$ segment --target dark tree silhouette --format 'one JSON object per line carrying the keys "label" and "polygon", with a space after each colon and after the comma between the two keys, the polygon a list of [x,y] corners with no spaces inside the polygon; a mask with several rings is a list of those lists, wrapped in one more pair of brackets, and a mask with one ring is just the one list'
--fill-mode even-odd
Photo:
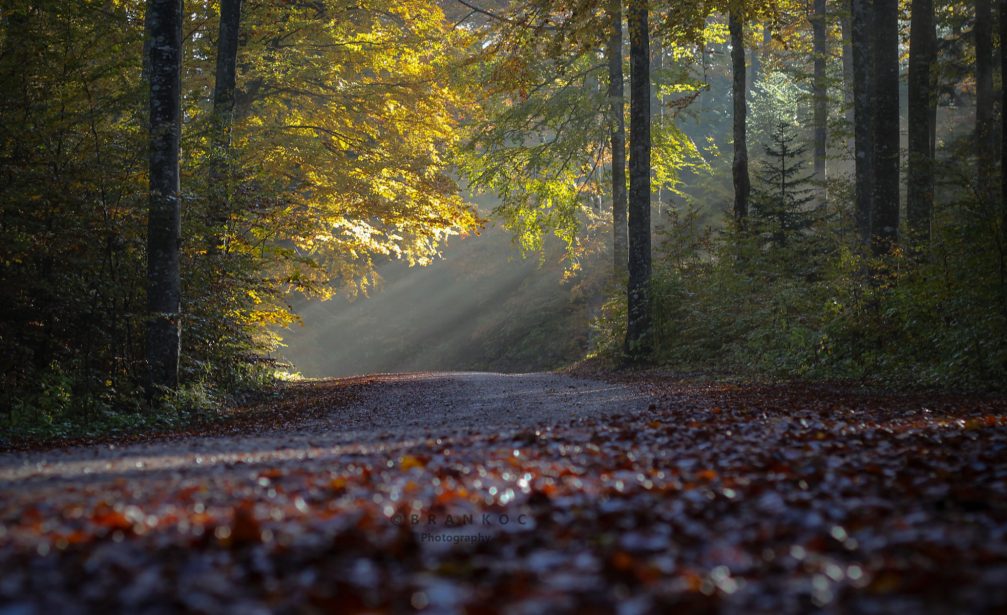
{"label": "dark tree silhouette", "polygon": [[624,110],[625,106],[624,93],[622,16],[622,0],[609,0],[608,11],[610,23],[610,33],[607,43],[607,51],[609,84],[610,118],[612,161],[613,235],[614,257],[614,271],[619,277],[626,274],[628,263],[626,158],[626,144]]}
{"label": "dark tree silhouette", "polygon": [[814,116],[814,167],[815,179],[819,183],[818,196],[820,202],[825,203],[827,195],[826,188],[827,172],[826,163],[828,128],[828,80],[826,72],[826,62],[828,57],[826,0],[814,0],[814,12],[812,17],[814,68],[813,90]]}
{"label": "dark tree silhouette", "polygon": [[743,221],[748,214],[751,187],[748,164],[747,135],[746,72],[743,11],[740,7],[732,7],[729,16],[729,27],[731,40],[733,117],[734,156],[733,161],[734,203],[734,216],[739,221]]}
{"label": "dark tree silhouette", "polygon": [[631,68],[630,138],[629,249],[628,318],[625,351],[631,359],[640,359],[649,354],[651,322],[649,300],[649,288],[652,266],[651,258],[650,187],[651,128],[650,123],[650,59],[647,0],[630,0],[628,10]]}
{"label": "dark tree silhouette", "polygon": [[874,76],[872,92],[874,146],[873,209],[871,220],[871,236],[873,249],[876,254],[887,253],[898,240],[899,220],[900,141],[899,116],[899,57],[898,0],[874,0],[873,20],[874,42]]}
{"label": "dark tree silhouette", "polygon": [[862,244],[867,245],[870,239],[873,205],[873,169],[874,149],[872,91],[873,40],[871,27],[872,19],[871,0],[851,0],[851,25],[854,103],[855,171],[855,187],[856,199],[855,222]]}
{"label": "dark tree silhouette", "polygon": [[210,206],[210,251],[215,252],[223,247],[222,231],[230,209],[229,176],[228,168],[230,159],[231,135],[235,105],[237,58],[242,0],[221,0],[219,33],[217,47],[216,70],[212,115],[213,127],[210,178],[211,201]]}
{"label": "dark tree silhouette", "polygon": [[907,216],[911,242],[917,246],[927,244],[930,238],[930,221],[933,204],[933,156],[931,146],[931,100],[935,95],[931,88],[931,74],[933,69],[935,32],[932,0],[912,0],[908,87],[908,166],[907,189]]}
{"label": "dark tree silhouette", "polygon": [[809,187],[816,178],[814,173],[808,174],[804,173],[806,146],[797,144],[797,138],[791,126],[779,122],[770,137],[771,142],[763,146],[764,160],[760,165],[756,174],[757,186],[753,196],[752,224],[755,230],[776,247],[785,247],[789,239],[799,233],[809,230],[814,222],[815,208],[809,208],[810,203],[816,200],[815,190]]}
{"label": "dark tree silhouette", "polygon": [[147,334],[148,395],[154,394],[156,386],[174,389],[177,385],[181,327],[180,302],[180,194],[179,163],[182,21],[182,2],[178,0],[150,0],[147,6],[150,41],[150,147],[149,154],[150,188],[147,252],[148,265],[147,282],[148,321]]}
{"label": "dark tree silhouette", "polygon": [[991,0],[976,0],[974,33],[975,51],[976,104],[975,130],[977,163],[977,179],[980,196],[986,200],[992,200],[993,171],[995,164],[993,101],[993,72],[992,19]]}

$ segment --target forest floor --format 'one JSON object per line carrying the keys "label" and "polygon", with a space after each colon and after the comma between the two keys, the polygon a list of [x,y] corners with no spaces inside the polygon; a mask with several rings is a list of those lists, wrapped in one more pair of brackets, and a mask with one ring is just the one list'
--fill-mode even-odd
{"label": "forest floor", "polygon": [[822,608],[845,612],[1003,612],[1007,607],[1007,399],[972,396],[876,394],[837,386],[724,384],[679,380],[655,373],[603,379],[554,374],[515,375],[446,373],[391,375],[300,383],[241,412],[214,433],[0,454],[0,613],[160,612],[465,612],[469,613],[610,612],[803,612]]}

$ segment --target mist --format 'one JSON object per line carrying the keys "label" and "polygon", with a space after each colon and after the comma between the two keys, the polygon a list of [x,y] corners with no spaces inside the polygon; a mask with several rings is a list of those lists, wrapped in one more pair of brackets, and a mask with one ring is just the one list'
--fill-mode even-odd
{"label": "mist", "polygon": [[410,267],[402,262],[388,262],[378,267],[381,283],[365,295],[351,297],[343,293],[328,301],[301,300],[293,307],[304,322],[282,332],[286,346],[277,354],[304,377],[332,377],[407,371],[496,371],[513,373],[554,369],[582,358],[589,345],[589,322],[601,302],[599,290],[586,288],[583,279],[564,282],[560,247],[549,248],[541,261],[538,254],[523,257],[508,231],[491,222],[480,235],[452,238],[444,248],[442,258],[425,267]]}

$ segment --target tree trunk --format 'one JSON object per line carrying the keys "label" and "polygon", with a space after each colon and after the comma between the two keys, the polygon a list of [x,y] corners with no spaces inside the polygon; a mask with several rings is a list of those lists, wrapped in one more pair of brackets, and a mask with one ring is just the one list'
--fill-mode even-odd
{"label": "tree trunk", "polygon": [[230,211],[230,147],[235,105],[237,57],[240,22],[241,0],[220,0],[220,19],[212,116],[213,128],[209,174],[209,252],[213,254],[225,248],[224,230]]}
{"label": "tree trunk", "polygon": [[850,14],[842,14],[840,20],[842,41],[843,91],[843,96],[845,111],[845,117],[850,130],[852,130],[855,122],[854,109],[854,69],[852,35],[852,20]]}
{"label": "tree trunk", "polygon": [[[931,79],[930,84],[931,98],[929,102],[930,122],[930,154],[931,160],[936,160],[936,148],[937,122],[938,107],[940,87],[940,71],[938,70],[939,52],[939,48],[938,42],[943,39],[938,39],[935,25],[931,42]],[[934,178],[931,176],[931,185],[934,185]]]}
{"label": "tree trunk", "polygon": [[762,69],[760,55],[765,53],[765,47],[767,46],[766,35],[769,31],[769,25],[763,26],[763,49],[757,50],[753,49],[750,56],[750,60],[748,63],[748,74],[746,86],[750,101],[754,86],[758,79]]}
{"label": "tree trunk", "polygon": [[915,249],[926,245],[930,239],[930,222],[933,203],[933,162],[931,146],[931,100],[934,95],[931,89],[932,66],[934,53],[933,45],[935,34],[932,0],[913,0],[911,7],[911,24],[908,87],[908,165],[907,188],[907,217],[911,242]]}
{"label": "tree trunk", "polygon": [[854,100],[855,176],[856,207],[855,214],[855,223],[862,244],[866,246],[870,241],[873,206],[873,161],[874,157],[873,110],[871,103],[873,95],[873,40],[871,34],[872,13],[870,0],[851,0],[851,32]]}
{"label": "tree trunk", "polygon": [[985,201],[992,202],[993,171],[995,162],[993,114],[992,53],[992,19],[991,0],[976,0],[975,6],[976,16],[974,29],[975,41],[976,113],[975,124],[978,193]]}
{"label": "tree trunk", "polygon": [[610,120],[612,160],[613,235],[614,269],[616,276],[620,277],[626,274],[628,265],[628,251],[627,204],[625,112],[623,63],[622,12],[622,0],[609,0],[610,34],[607,47],[609,82],[608,92],[610,108]]}
{"label": "tree trunk", "polygon": [[818,203],[824,205],[827,199],[827,169],[826,165],[827,147],[827,138],[828,102],[826,64],[828,51],[826,29],[827,23],[826,0],[814,0],[814,13],[812,18],[813,38],[814,72],[813,84],[814,160],[815,179],[818,184]]}
{"label": "tree trunk", "polygon": [[651,275],[650,174],[651,137],[650,132],[650,59],[647,0],[630,0],[628,7],[631,64],[630,103],[630,183],[629,206],[629,250],[628,319],[625,352],[632,359],[644,359],[651,351],[651,324],[649,298],[649,288]]}
{"label": "tree trunk", "polygon": [[[652,65],[651,120],[652,126],[657,126],[659,130],[663,130],[665,117],[664,100],[660,93],[659,77],[664,68],[664,54],[663,41],[658,37],[652,43]],[[652,180],[656,185],[652,186],[656,203],[656,211],[657,217],[654,222],[655,226],[661,225],[665,207],[664,184],[657,183],[657,179],[652,173]]]}
{"label": "tree trunk", "polygon": [[732,87],[733,109],[733,136],[734,140],[733,179],[735,196],[734,201],[734,217],[741,224],[748,215],[750,192],[751,188],[748,165],[747,135],[746,71],[743,17],[738,14],[738,9],[732,9],[729,15],[729,26],[731,41],[731,52],[733,79]]}
{"label": "tree trunk", "polygon": [[148,0],[148,8],[145,12],[144,17],[144,41],[142,55],[142,67],[141,78],[145,85],[149,84],[151,69],[151,60],[150,56],[151,46],[153,42],[153,38],[151,30],[151,21],[155,12],[149,10],[150,1]]}
{"label": "tree trunk", "polygon": [[181,325],[180,318],[180,210],[179,143],[181,127],[180,108],[181,83],[182,0],[149,0],[150,78],[149,210],[147,256],[148,260],[147,286],[148,306],[147,345],[148,379],[148,395],[155,395],[157,387],[177,388]]}
{"label": "tree trunk", "polygon": [[[1000,234],[1000,261],[1001,309],[1007,318],[1007,125],[1001,131],[1001,181]],[[999,30],[1001,50],[1001,118],[1007,117],[1007,54],[1004,49],[1007,44],[1007,0],[999,0]]]}
{"label": "tree trunk", "polygon": [[874,116],[874,176],[873,180],[874,196],[871,230],[872,243],[875,254],[884,254],[890,251],[898,240],[899,218],[900,141],[899,90],[899,55],[898,0],[874,0],[874,78],[872,99]]}

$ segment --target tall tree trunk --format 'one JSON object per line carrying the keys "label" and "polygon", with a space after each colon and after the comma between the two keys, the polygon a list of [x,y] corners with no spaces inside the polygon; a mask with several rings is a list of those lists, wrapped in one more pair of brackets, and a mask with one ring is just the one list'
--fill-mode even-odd
{"label": "tall tree trunk", "polygon": [[[663,41],[658,37],[652,43],[652,73],[651,112],[652,124],[657,126],[659,130],[663,130],[665,114],[663,95],[661,96],[659,84],[659,77],[664,68],[664,52]],[[656,176],[652,174],[652,180],[656,185],[652,186],[656,203],[657,212],[656,226],[661,224],[665,208],[665,197],[664,184],[658,182]]]}
{"label": "tall tree trunk", "polygon": [[151,60],[150,56],[151,46],[153,42],[153,38],[151,30],[151,22],[154,12],[149,9],[149,0],[148,1],[148,8],[145,12],[144,17],[144,37],[141,79],[148,85],[151,73]]}
{"label": "tall tree trunk", "polygon": [[874,193],[873,182],[874,137],[873,132],[873,67],[874,45],[871,27],[873,16],[871,0],[851,0],[851,30],[854,102],[855,173],[855,185],[856,199],[855,222],[861,242],[865,246],[869,244],[871,231]]}
{"label": "tall tree trunk", "polygon": [[[1001,308],[1007,318],[1007,122],[1004,123],[1001,134],[1001,173],[1000,242],[1000,266]],[[999,30],[1001,54],[1001,118],[1007,118],[1007,54],[1004,49],[1007,44],[1007,0],[999,0]]]}
{"label": "tall tree trunk", "polygon": [[920,247],[930,242],[930,222],[933,203],[933,162],[931,146],[931,100],[934,95],[931,89],[932,67],[934,52],[933,46],[935,34],[932,0],[913,0],[911,7],[911,24],[908,87],[908,165],[907,188],[907,217],[911,242],[914,247]]}
{"label": "tall tree trunk", "polygon": [[[943,39],[938,39],[935,25],[931,42],[931,79],[930,84],[931,98],[929,102],[930,122],[930,154],[931,160],[936,160],[936,149],[937,119],[940,85],[940,73],[938,69],[939,51],[938,41]],[[933,186],[935,178],[931,177],[931,185]]]}
{"label": "tall tree trunk", "polygon": [[644,359],[651,352],[651,321],[649,299],[649,288],[651,275],[650,174],[651,137],[650,130],[650,60],[647,0],[630,0],[628,6],[631,70],[630,97],[630,183],[629,206],[629,250],[628,319],[625,352],[632,359]]}
{"label": "tall tree trunk", "polygon": [[148,314],[147,335],[148,394],[154,395],[157,387],[177,388],[181,326],[180,303],[180,207],[179,144],[181,127],[180,106],[181,86],[182,0],[149,0],[150,80],[149,211],[147,253],[148,262],[147,283]]}
{"label": "tall tree trunk", "polygon": [[225,248],[223,234],[230,211],[230,147],[235,105],[237,58],[241,8],[241,0],[220,0],[220,17],[212,116],[213,128],[209,174],[210,185],[209,222],[209,252],[215,253]]}
{"label": "tall tree trunk", "polygon": [[607,46],[609,85],[608,93],[610,109],[610,136],[612,155],[613,238],[614,268],[616,275],[620,277],[626,274],[628,265],[627,193],[626,170],[625,104],[624,95],[622,16],[622,0],[609,0],[610,35]]}
{"label": "tall tree trunk", "polygon": [[975,63],[976,99],[975,136],[976,140],[978,192],[985,201],[990,202],[993,197],[992,187],[995,158],[993,143],[995,134],[993,126],[993,106],[992,61],[993,57],[992,40],[992,21],[991,0],[976,0],[975,7],[976,16],[974,30],[976,59]]}
{"label": "tall tree trunk", "polygon": [[750,56],[750,60],[748,63],[748,74],[746,86],[749,97],[749,102],[755,84],[762,69],[760,55],[765,52],[766,40],[766,35],[769,31],[768,25],[763,27],[763,49],[757,50],[753,49]]}
{"label": "tall tree trunk", "polygon": [[889,252],[898,240],[899,220],[900,128],[899,119],[899,57],[898,0],[874,0],[874,81],[873,85],[874,139],[875,152],[874,161],[874,197],[871,230],[872,244],[876,255]]}
{"label": "tall tree trunk", "polygon": [[826,165],[827,149],[827,138],[828,102],[826,64],[828,51],[826,29],[827,23],[826,0],[814,0],[814,13],[812,18],[813,38],[814,72],[813,84],[814,160],[815,179],[818,183],[818,204],[825,205],[827,198],[827,169]]}
{"label": "tall tree trunk", "polygon": [[747,134],[746,71],[743,16],[739,14],[740,10],[736,7],[729,12],[729,26],[731,41],[731,52],[733,81],[732,85],[734,154],[732,170],[735,196],[734,201],[734,217],[741,224],[748,215],[750,192],[751,188],[748,165]]}
{"label": "tall tree trunk", "polygon": [[840,20],[842,43],[843,95],[845,111],[845,116],[848,126],[852,130],[855,121],[854,108],[854,69],[852,35],[852,19],[847,7],[846,11],[841,15]]}

